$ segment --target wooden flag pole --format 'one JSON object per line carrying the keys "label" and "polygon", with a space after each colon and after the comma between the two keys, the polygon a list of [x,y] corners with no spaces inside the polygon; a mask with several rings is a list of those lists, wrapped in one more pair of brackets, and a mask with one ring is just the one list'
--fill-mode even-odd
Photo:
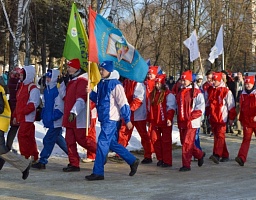
{"label": "wooden flag pole", "polygon": [[[88,136],[89,127],[89,123],[90,119],[89,121],[90,113],[90,93],[87,92],[87,100],[86,104],[87,102],[86,107],[87,105],[86,114],[86,136]],[[88,83],[87,87],[90,87],[90,67],[91,63],[92,62],[88,61],[88,70],[87,68],[88,73],[87,71],[88,77]]]}
{"label": "wooden flag pole", "polygon": [[[59,68],[60,74],[58,75],[62,76],[63,66],[63,62],[64,64],[65,57],[62,57],[60,63],[59,67],[60,69]],[[60,88],[60,84],[58,82],[57,84],[57,88]]]}
{"label": "wooden flag pole", "polygon": [[201,55],[199,53],[199,57],[200,67],[202,74],[203,76],[204,74],[204,72],[201,59]]}
{"label": "wooden flag pole", "polygon": [[63,68],[63,64],[65,59],[65,57],[62,57],[60,62],[60,66],[58,67],[60,67],[59,72],[60,70],[60,75],[62,75]]}

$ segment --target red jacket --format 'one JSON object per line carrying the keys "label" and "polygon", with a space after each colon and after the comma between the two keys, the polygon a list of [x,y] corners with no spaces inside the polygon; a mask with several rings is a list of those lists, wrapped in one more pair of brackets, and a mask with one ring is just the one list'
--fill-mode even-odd
{"label": "red jacket", "polygon": [[201,117],[204,112],[205,107],[205,103],[203,95],[199,89],[198,88],[194,88],[193,97],[192,94],[192,87],[191,85],[185,88],[182,88],[176,96],[176,98],[178,109],[177,119],[179,128],[199,128],[201,123]]}
{"label": "red jacket", "polygon": [[256,128],[256,122],[253,120],[256,115],[256,91],[255,89],[249,94],[247,94],[244,90],[242,93],[240,97],[240,112],[239,121],[241,121],[243,127],[245,127]]}
{"label": "red jacket", "polygon": [[[150,95],[149,108],[149,121],[154,125],[152,126],[166,127],[167,125],[167,120],[171,120],[172,121],[173,119],[176,107],[175,97],[169,90],[165,90],[163,100],[163,102],[158,104],[157,103],[160,97],[161,92],[157,90],[155,91],[153,90]],[[152,101],[152,97],[154,92],[157,92],[155,93],[154,104]]]}
{"label": "red jacket", "polygon": [[[35,120],[36,113],[35,112],[36,108],[34,103],[32,102],[30,102],[28,103],[31,93],[32,90],[34,89],[38,90],[37,86],[34,84],[33,83],[25,85],[22,82],[20,87],[16,94],[16,101],[17,99],[15,110],[13,114],[13,117],[15,117],[19,123],[22,122],[34,122]],[[33,112],[34,111],[33,115],[30,116],[32,117],[28,117],[29,114]],[[27,118],[26,116],[27,114]]]}
{"label": "red jacket", "polygon": [[[86,88],[88,84],[88,82],[86,78],[87,74],[83,74],[73,79],[68,82],[66,90],[66,94],[64,98],[64,109],[63,122],[63,126],[69,128],[85,128],[86,126],[86,109],[87,95]],[[68,121],[68,120],[70,113],[75,113],[76,115],[76,119],[71,122]]]}
{"label": "red jacket", "polygon": [[210,123],[217,123],[224,124],[226,123],[228,118],[231,120],[234,120],[236,116],[235,103],[234,98],[231,92],[226,86],[224,82],[220,82],[222,83],[217,87],[209,87],[206,93],[207,105],[207,115],[209,115],[210,119],[209,118]]}
{"label": "red jacket", "polygon": [[145,85],[142,83],[138,83],[134,81],[127,79],[125,79],[123,83],[124,90],[131,110],[131,121],[137,121],[146,120],[146,102],[145,97],[146,99],[145,90]]}

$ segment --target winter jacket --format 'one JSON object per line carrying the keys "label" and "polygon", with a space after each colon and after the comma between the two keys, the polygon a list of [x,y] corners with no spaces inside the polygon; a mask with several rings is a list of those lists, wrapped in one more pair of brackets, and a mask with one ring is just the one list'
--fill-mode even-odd
{"label": "winter jacket", "polygon": [[244,90],[240,96],[240,113],[239,120],[241,123],[243,127],[256,128],[256,122],[253,120],[256,115],[256,89],[255,89],[249,94],[247,94]]}
{"label": "winter jacket", "polygon": [[5,91],[3,87],[3,86],[0,85],[0,96],[1,94],[2,98],[0,98],[0,105],[3,106],[3,111],[4,112],[0,113],[0,130],[6,132],[7,132],[8,129],[10,124],[11,110],[6,96]]}
{"label": "winter jacket", "polygon": [[[87,94],[86,90],[88,83],[88,77],[87,73],[80,73],[80,74],[72,79],[68,82],[64,93],[62,88],[66,86],[63,82],[61,85],[62,91],[60,91],[59,90],[61,98],[64,94],[64,109],[63,122],[63,126],[67,128],[86,128],[86,112]],[[70,122],[68,120],[70,113],[75,113],[76,117],[74,121]]]}
{"label": "winter jacket", "polygon": [[96,105],[98,115],[98,119],[101,123],[109,121],[109,120],[118,121],[122,118],[124,119],[125,123],[131,122],[130,121],[130,117],[131,113],[129,105],[127,99],[125,95],[124,89],[122,85],[118,79],[119,78],[119,74],[115,69],[112,73],[111,71],[110,77],[109,77],[105,79],[101,79],[97,86],[97,92],[92,91],[90,95],[90,98]]}
{"label": "winter jacket", "polygon": [[192,89],[192,85],[187,86],[189,87],[182,88],[176,96],[176,100],[178,109],[177,119],[179,128],[189,128],[187,129],[194,128],[199,128],[201,124],[201,117],[204,112],[205,108],[205,103],[203,95],[199,89],[198,88],[194,88],[194,92]]}
{"label": "winter jacket", "polygon": [[207,113],[206,113],[209,117],[210,124],[211,123],[224,124],[226,123],[228,118],[231,120],[234,120],[236,116],[235,103],[234,98],[231,92],[226,86],[224,82],[222,81],[220,85],[217,87],[209,87],[206,93],[205,92],[205,96],[207,100],[207,106],[206,104]]}
{"label": "winter jacket", "polygon": [[146,103],[146,92],[144,83],[139,83],[128,79],[124,79],[126,80],[123,83],[124,89],[128,102],[130,106],[131,112],[131,121],[139,121],[146,120],[147,116]]}
{"label": "winter jacket", "polygon": [[50,82],[45,84],[47,85],[46,86],[44,90],[43,103],[42,116],[41,114],[43,123],[46,128],[53,128],[62,127],[62,118],[64,110],[64,101],[59,97],[59,93],[57,87],[57,79],[60,71],[52,69],[52,77]]}
{"label": "winter jacket", "polygon": [[[175,97],[167,88],[164,92],[163,90],[164,94],[163,101],[158,103],[158,101],[161,95],[161,91],[156,90],[154,90],[151,92],[148,104],[148,111],[149,111],[148,115],[150,123],[154,124],[153,125],[153,126],[166,127],[167,125],[167,120],[171,120],[172,122],[176,108],[176,104]],[[154,99],[153,98],[154,95]]]}
{"label": "winter jacket", "polygon": [[35,120],[36,112],[36,108],[39,106],[40,102],[40,92],[36,85],[33,82],[35,74],[35,70],[33,66],[25,66],[24,69],[26,73],[26,77],[21,84],[20,88],[17,92],[16,97],[17,101],[15,110],[13,115],[19,123],[22,122],[34,122]]}

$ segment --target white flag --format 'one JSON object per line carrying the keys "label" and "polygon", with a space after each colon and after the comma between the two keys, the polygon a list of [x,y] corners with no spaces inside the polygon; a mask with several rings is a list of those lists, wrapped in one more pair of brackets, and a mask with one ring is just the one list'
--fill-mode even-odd
{"label": "white flag", "polygon": [[223,41],[223,24],[220,28],[220,30],[219,30],[215,44],[211,49],[211,52],[210,52],[208,60],[212,63],[214,63],[215,59],[218,58],[219,55],[223,54],[224,50]]}
{"label": "white flag", "polygon": [[198,44],[196,30],[194,30],[189,38],[188,38],[183,42],[186,47],[190,50],[190,61],[192,62],[197,59],[200,55]]}

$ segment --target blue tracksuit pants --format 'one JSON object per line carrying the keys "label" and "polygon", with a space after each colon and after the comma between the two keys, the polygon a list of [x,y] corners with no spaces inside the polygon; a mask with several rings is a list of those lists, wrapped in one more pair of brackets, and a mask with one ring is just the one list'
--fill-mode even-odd
{"label": "blue tracksuit pants", "polygon": [[118,136],[117,127],[120,122],[109,120],[109,121],[101,123],[101,131],[98,138],[97,148],[96,153],[96,157],[93,170],[93,174],[104,176],[104,166],[109,150],[109,149],[116,153],[130,165],[131,165],[135,162],[136,158],[134,155],[129,152],[126,148],[119,144],[118,143]]}
{"label": "blue tracksuit pants", "polygon": [[53,150],[55,144],[57,144],[67,155],[68,153],[67,147],[65,139],[62,135],[62,127],[57,127],[59,128],[49,128],[43,140],[44,147],[41,152],[40,154],[40,158],[39,162],[45,164],[49,163],[48,162],[48,159],[50,156]]}

